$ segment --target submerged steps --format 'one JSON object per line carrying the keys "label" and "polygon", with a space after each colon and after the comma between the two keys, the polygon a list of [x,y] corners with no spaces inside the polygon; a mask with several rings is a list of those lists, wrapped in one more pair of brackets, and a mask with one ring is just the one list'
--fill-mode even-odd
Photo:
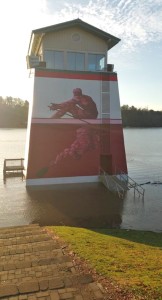
{"label": "submerged steps", "polygon": [[124,173],[120,171],[119,174],[115,175],[109,175],[105,170],[101,169],[100,179],[101,181],[111,192],[116,193],[118,194],[119,198],[124,198],[125,193],[130,189],[133,188],[134,192],[134,198],[137,191],[139,198],[141,195],[143,200],[144,198],[144,194],[145,190],[141,187],[141,185],[134,181],[131,177]]}

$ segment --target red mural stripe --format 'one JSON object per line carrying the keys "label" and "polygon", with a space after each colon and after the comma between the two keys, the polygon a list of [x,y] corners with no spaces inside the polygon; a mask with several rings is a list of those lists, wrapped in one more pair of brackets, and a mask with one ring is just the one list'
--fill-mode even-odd
{"label": "red mural stripe", "polygon": [[97,73],[75,73],[77,72],[73,73],[67,72],[69,73],[61,72],[57,72],[42,70],[36,70],[35,73],[35,77],[39,77],[54,78],[74,79],[96,80],[109,81],[117,81],[117,74]]}

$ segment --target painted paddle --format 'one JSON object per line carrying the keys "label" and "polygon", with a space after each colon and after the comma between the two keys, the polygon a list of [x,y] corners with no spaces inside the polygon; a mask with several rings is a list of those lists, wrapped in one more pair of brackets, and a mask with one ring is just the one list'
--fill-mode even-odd
{"label": "painted paddle", "polygon": [[36,176],[36,177],[40,178],[44,176],[48,171],[49,167],[45,166],[47,167],[44,167],[37,171]]}

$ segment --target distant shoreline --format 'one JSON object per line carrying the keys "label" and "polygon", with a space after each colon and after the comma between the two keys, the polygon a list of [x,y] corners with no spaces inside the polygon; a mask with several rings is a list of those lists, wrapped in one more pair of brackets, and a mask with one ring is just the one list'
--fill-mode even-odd
{"label": "distant shoreline", "polygon": [[[6,98],[8,99],[0,99],[0,127],[1,129],[6,128],[27,128],[28,116],[28,111],[29,105],[28,101],[25,101],[25,102],[20,99],[16,99],[11,97]],[[123,128],[162,128],[162,111],[159,111],[149,110],[146,108],[137,108],[133,106],[132,106],[125,105],[121,106],[121,112],[122,122]]]}

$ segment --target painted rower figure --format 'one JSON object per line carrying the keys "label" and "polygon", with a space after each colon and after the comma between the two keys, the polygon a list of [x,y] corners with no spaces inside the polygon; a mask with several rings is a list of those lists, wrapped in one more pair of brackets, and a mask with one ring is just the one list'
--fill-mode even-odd
{"label": "painted rower figure", "polygon": [[60,104],[51,103],[50,108],[50,110],[57,110],[52,116],[51,118],[55,118],[55,119],[63,117],[65,114],[70,113],[73,118],[82,119],[96,119],[98,115],[98,113],[96,105],[92,98],[90,96],[82,94],[82,92],[81,88],[75,88],[73,91],[73,98],[64,102]]}
{"label": "painted rower figure", "polygon": [[[56,110],[56,111],[51,118],[57,119],[62,117],[67,114],[69,116],[73,117],[73,118],[82,120],[87,119],[96,119],[98,115],[97,107],[95,103],[91,97],[87,95],[82,94],[81,88],[75,88],[73,91],[73,98],[64,102],[60,104],[51,103],[49,106],[50,110]],[[43,170],[47,171],[51,167],[57,164],[64,159],[71,156],[75,159],[79,159],[87,152],[94,149],[98,146],[99,138],[98,134],[92,129],[88,127],[89,123],[85,121],[88,126],[81,127],[76,130],[76,138],[72,144],[67,147],[61,152],[57,154],[56,158],[51,160],[48,167]],[[44,172],[40,172],[40,175],[44,175]]]}

